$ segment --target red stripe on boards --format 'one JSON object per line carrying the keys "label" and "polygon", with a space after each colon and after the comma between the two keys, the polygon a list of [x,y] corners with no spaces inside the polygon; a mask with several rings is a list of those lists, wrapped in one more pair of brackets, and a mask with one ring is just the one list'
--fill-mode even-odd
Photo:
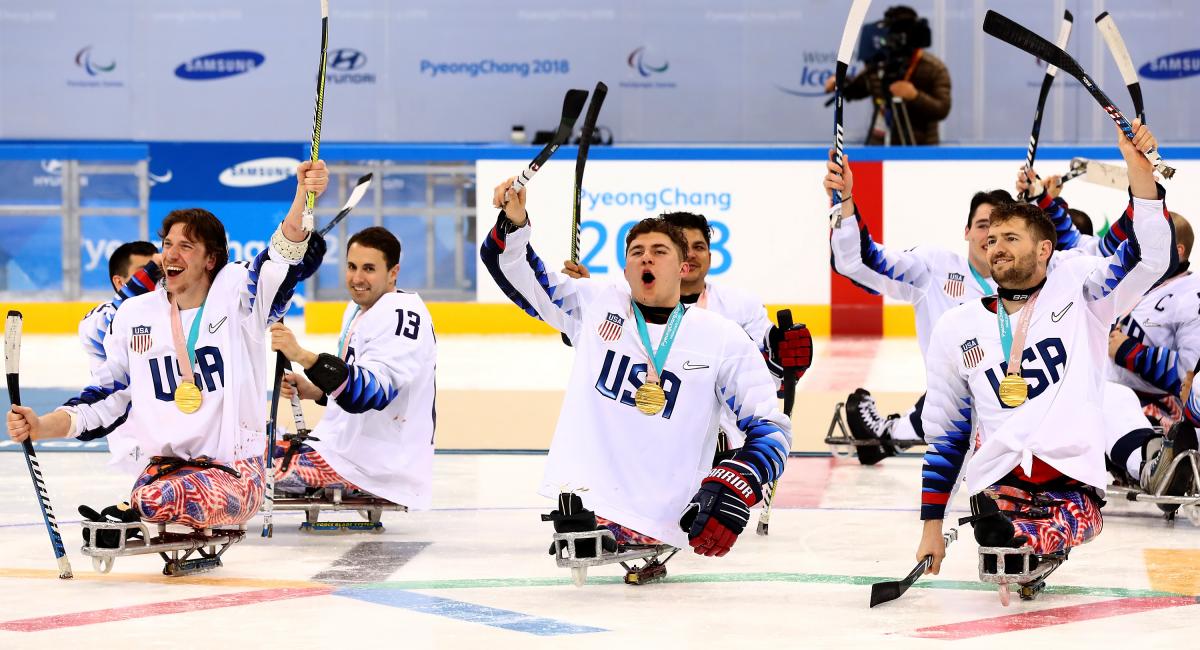
{"label": "red stripe on boards", "polygon": [[[883,300],[881,296],[871,294],[835,272],[831,269],[831,332],[833,336],[881,336],[883,332]],[[851,162],[854,179],[853,195],[860,215],[876,242],[883,243],[883,162]]]}

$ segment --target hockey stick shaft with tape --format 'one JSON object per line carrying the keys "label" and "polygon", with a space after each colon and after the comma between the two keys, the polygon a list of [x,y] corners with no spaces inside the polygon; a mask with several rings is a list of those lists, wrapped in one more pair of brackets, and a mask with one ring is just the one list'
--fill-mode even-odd
{"label": "hockey stick shaft with tape", "polygon": [[[834,105],[834,147],[833,162],[839,166],[843,164],[844,146],[844,133],[843,118],[844,99],[843,94],[850,61],[854,54],[854,47],[870,4],[870,0],[853,0],[847,17],[838,51],[835,70]],[[835,189],[832,194],[832,205],[839,225],[841,220],[841,193]]]}
{"label": "hockey stick shaft with tape", "polygon": [[[322,27],[321,32],[321,49],[315,99],[313,128],[310,146],[310,160],[314,163],[318,160],[323,116],[323,108],[325,92],[328,40],[329,6],[328,0],[321,0]],[[305,207],[302,214],[302,227],[307,232],[311,232],[314,228],[314,214],[316,198],[316,193],[311,191],[306,193]]]}
{"label": "hockey stick shaft with tape", "polygon": [[[52,506],[47,488],[31,438],[26,438],[21,445],[27,466],[59,570],[59,577],[63,579],[73,578],[73,574]],[[5,370],[10,403],[15,406],[21,406],[21,400],[19,383],[20,357],[23,317],[19,311],[11,310],[7,313],[5,332]]]}
{"label": "hockey stick shaft with tape", "polygon": [[[1049,63],[1040,89],[1030,139],[1027,150],[1026,170],[1031,170],[1034,164],[1040,136],[1041,123],[1045,106],[1058,69],[1053,63]],[[1070,11],[1065,11],[1060,27],[1056,44],[1060,48],[1066,49],[1073,23],[1073,17]],[[1022,191],[1018,198],[1023,201],[1026,197],[1026,192]]]}
{"label": "hockey stick shaft with tape", "polygon": [[1146,120],[1144,107],[1139,78],[1124,40],[1120,33],[1112,16],[1106,11],[1096,16],[1096,24],[1109,50],[1115,61],[1132,100],[1136,116],[1145,124]]}
{"label": "hockey stick shaft with tape", "polygon": [[274,455],[277,438],[277,414],[284,371],[290,364],[286,357],[281,351],[277,351],[272,393],[267,424],[267,447],[265,459],[264,521],[262,531],[262,537],[273,537],[274,474]]}
{"label": "hockey stick shaft with tape", "polygon": [[598,81],[591,95],[584,121],[582,125],[575,168],[572,229],[571,231],[570,256],[571,261],[577,263],[579,259],[579,235],[581,224],[581,200],[584,172],[592,138],[598,117],[607,93],[607,85]]}
{"label": "hockey stick shaft with tape", "polygon": [[[769,485],[764,494],[764,506],[760,513],[756,532],[760,535],[769,535],[769,523],[772,505],[779,481],[777,479]],[[797,378],[785,368],[782,383],[784,407],[784,414],[790,416],[794,403]],[[790,308],[777,311],[777,322],[779,330],[786,331],[794,325],[794,321]]]}
{"label": "hockey stick shaft with tape", "polygon": [[[984,32],[1026,52],[1053,64],[1063,71],[1079,80],[1129,139],[1133,138],[1134,132],[1131,124],[1113,102],[1095,83],[1077,62],[1065,52],[1023,26],[992,10],[987,11],[983,26]],[[1164,162],[1155,147],[1145,152],[1147,158],[1158,172],[1168,179],[1174,176],[1175,170]]]}
{"label": "hockey stick shaft with tape", "polygon": [[569,137],[577,120],[583,109],[588,97],[588,91],[570,88],[564,98],[559,126],[550,141],[515,179],[512,190],[518,192],[531,181],[534,176],[540,169]]}

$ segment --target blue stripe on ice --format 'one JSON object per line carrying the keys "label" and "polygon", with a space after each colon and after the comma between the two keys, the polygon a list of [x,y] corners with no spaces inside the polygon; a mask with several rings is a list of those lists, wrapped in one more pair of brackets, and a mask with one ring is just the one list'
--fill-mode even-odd
{"label": "blue stripe on ice", "polygon": [[456,600],[397,589],[362,589],[349,588],[337,590],[334,594],[369,602],[494,627],[541,636],[549,636],[603,632],[609,631],[602,628],[569,624],[565,622]]}

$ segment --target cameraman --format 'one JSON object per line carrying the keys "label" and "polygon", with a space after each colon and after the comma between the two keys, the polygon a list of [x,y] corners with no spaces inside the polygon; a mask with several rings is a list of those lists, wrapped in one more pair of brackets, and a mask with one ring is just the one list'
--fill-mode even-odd
{"label": "cameraman", "polygon": [[[865,69],[848,82],[843,90],[843,97],[849,101],[870,97],[874,98],[876,107],[867,144],[884,144],[884,130],[877,125],[882,113],[891,129],[891,143],[896,144],[934,145],[939,143],[938,123],[947,117],[951,106],[951,83],[948,70],[943,62],[923,49],[931,43],[927,21],[920,19],[914,9],[899,4],[886,10],[883,21],[865,29],[859,53],[866,64]],[[911,125],[912,143],[906,130],[902,130],[904,118],[894,114],[892,96],[901,99]],[[877,43],[872,43],[866,32],[872,28],[881,34]],[[833,92],[835,81],[831,76],[826,83],[826,92]],[[862,56],[864,52],[871,52],[868,58]]]}

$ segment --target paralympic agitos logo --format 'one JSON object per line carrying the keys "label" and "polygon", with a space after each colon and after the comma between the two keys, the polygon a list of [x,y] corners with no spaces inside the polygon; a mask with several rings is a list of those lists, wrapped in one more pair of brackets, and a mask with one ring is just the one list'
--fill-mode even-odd
{"label": "paralympic agitos logo", "polygon": [[660,64],[655,64],[647,62],[645,54],[646,47],[642,46],[637,48],[630,53],[627,58],[628,66],[636,71],[641,77],[649,77],[655,74],[660,74],[666,72],[669,68],[669,62],[665,60]]}
{"label": "paralympic agitos logo", "polygon": [[262,65],[265,60],[265,56],[258,52],[237,50],[212,53],[195,57],[177,66],[174,73],[177,77],[188,80],[213,80],[242,74],[250,71]]}
{"label": "paralympic agitos logo", "polygon": [[103,65],[93,60],[91,53],[93,46],[89,45],[79,50],[75,57],[75,61],[76,65],[84,69],[89,76],[96,76],[102,73],[112,72],[116,67],[116,63],[114,59]]}
{"label": "paralympic agitos logo", "polygon": [[1138,71],[1139,75],[1148,79],[1161,80],[1168,80],[1200,75],[1200,50],[1192,50],[1178,52],[1161,56],[1144,64]]}

